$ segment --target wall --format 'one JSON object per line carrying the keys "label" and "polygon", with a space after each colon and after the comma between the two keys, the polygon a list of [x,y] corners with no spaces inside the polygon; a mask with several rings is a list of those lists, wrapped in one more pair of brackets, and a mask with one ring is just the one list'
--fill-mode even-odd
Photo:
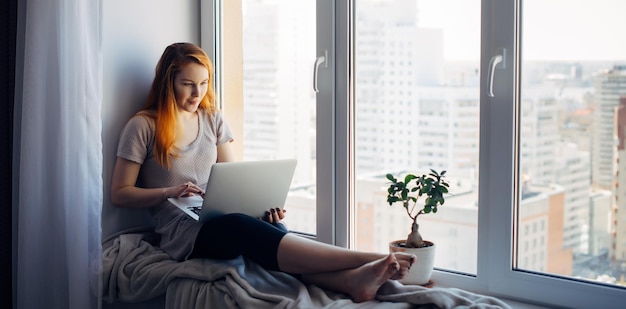
{"label": "wall", "polygon": [[133,227],[138,224],[149,225],[153,224],[146,210],[113,208],[110,203],[110,179],[115,160],[115,154],[120,130],[131,115],[141,107],[153,78],[156,64],[166,46],[172,43],[185,41],[200,44],[200,0],[104,0],[103,5],[103,105],[102,109],[103,131],[103,154],[104,200],[102,220],[103,224],[103,239],[117,231]]}

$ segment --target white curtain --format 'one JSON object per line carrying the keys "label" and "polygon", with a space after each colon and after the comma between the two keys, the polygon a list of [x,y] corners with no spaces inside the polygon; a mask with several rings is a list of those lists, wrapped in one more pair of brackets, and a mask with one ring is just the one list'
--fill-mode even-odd
{"label": "white curtain", "polygon": [[16,105],[16,122],[19,126],[18,171],[19,183],[15,208],[17,212],[15,278],[16,308],[73,308],[82,309],[99,307],[99,275],[101,250],[102,166],[101,117],[102,91],[101,15],[102,7],[101,0],[27,0],[19,23],[24,26],[23,53],[17,56],[23,59],[23,79],[17,80]]}

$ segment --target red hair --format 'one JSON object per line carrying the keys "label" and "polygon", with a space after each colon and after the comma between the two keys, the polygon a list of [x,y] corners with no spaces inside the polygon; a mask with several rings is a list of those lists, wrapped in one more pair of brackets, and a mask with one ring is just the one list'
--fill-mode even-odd
{"label": "red hair", "polygon": [[213,67],[211,62],[206,53],[199,47],[190,43],[174,43],[166,48],[157,65],[154,79],[145,104],[141,110],[152,111],[156,113],[147,113],[154,115],[156,122],[156,133],[155,156],[157,161],[161,166],[170,168],[170,156],[176,156],[174,144],[176,136],[177,121],[176,112],[176,102],[174,88],[174,80],[182,67],[190,63],[195,63],[205,66],[208,71],[208,82],[209,86],[206,94],[201,100],[198,108],[213,113],[217,109],[215,103],[215,93],[211,85],[213,84]]}

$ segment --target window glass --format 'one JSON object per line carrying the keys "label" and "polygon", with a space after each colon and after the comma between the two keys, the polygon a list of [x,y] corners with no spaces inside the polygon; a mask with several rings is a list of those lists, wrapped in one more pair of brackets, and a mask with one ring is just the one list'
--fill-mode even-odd
{"label": "window glass", "polygon": [[520,117],[520,179],[517,230],[525,233],[518,233],[517,246],[517,270],[545,273],[626,286],[626,179],[622,171],[626,169],[626,42],[622,39],[626,26],[626,21],[620,13],[626,11],[626,2],[614,1],[526,0],[522,6],[522,57]]}
{"label": "window glass", "polygon": [[242,0],[243,44],[243,58],[244,134],[243,139],[244,151],[243,160],[262,160],[288,158],[296,158],[298,162],[291,189],[285,205],[287,212],[285,222],[289,229],[312,234],[316,232],[316,169],[315,143],[316,131],[316,98],[312,88],[312,70],[315,57],[316,31],[315,1],[265,0]]}
{"label": "window glass", "polygon": [[479,133],[480,1],[456,0],[435,1],[431,0],[355,0],[355,107],[355,152],[354,156],[356,197],[353,213],[354,231],[352,241],[357,249],[387,252],[389,242],[405,238],[411,229],[411,221],[400,204],[388,205],[386,201],[387,172],[401,178],[407,173],[422,174],[434,169],[438,171],[446,170],[452,193],[437,213],[420,216],[418,221],[423,238],[437,243],[435,267],[473,274],[477,271],[478,165]]}

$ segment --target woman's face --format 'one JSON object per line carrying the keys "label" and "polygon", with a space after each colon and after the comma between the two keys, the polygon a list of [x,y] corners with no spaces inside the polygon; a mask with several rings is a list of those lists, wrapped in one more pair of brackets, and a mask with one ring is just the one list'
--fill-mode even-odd
{"label": "woman's face", "polygon": [[181,68],[174,80],[174,87],[176,103],[179,112],[183,111],[192,113],[196,112],[201,101],[207,93],[208,87],[208,71],[204,65],[191,62],[181,67]]}

